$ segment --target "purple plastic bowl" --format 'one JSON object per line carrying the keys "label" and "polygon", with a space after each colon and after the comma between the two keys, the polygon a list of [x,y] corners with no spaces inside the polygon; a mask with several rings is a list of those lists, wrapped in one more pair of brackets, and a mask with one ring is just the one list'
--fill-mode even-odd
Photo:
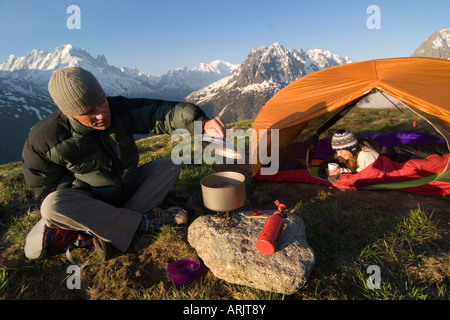
{"label": "purple plastic bowl", "polygon": [[176,261],[169,265],[167,270],[170,280],[176,285],[182,286],[187,285],[191,283],[198,277],[200,270],[200,260],[191,258],[193,259],[184,259]]}

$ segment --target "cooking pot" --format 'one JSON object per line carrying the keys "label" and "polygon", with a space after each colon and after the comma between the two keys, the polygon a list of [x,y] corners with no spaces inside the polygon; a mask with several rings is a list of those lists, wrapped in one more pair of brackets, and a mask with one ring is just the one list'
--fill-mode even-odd
{"label": "cooking pot", "polygon": [[205,207],[213,211],[220,212],[226,212],[235,210],[239,208],[244,204],[246,200],[245,177],[242,173],[228,171],[226,172],[220,172],[209,175],[200,180],[201,183],[203,200]]}

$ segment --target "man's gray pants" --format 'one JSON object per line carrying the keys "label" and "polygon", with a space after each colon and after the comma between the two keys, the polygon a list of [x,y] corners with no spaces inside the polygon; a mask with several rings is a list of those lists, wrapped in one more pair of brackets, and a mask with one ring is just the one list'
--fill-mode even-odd
{"label": "man's gray pants", "polygon": [[180,166],[175,164],[169,159],[158,159],[138,167],[136,189],[134,193],[122,208],[116,207],[96,199],[88,192],[77,189],[65,189],[54,191],[45,198],[41,206],[41,215],[48,227],[85,231],[109,243],[123,252],[127,250],[138,228],[143,216],[162,203],[180,174]]}

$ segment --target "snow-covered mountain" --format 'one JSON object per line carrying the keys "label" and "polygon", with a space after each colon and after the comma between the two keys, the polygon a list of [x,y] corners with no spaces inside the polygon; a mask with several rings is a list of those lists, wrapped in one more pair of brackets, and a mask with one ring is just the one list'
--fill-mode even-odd
{"label": "snow-covered mountain", "polygon": [[435,32],[425,41],[419,46],[412,56],[421,57],[430,57],[446,59],[450,59],[450,29],[442,29]]}
{"label": "snow-covered mountain", "polygon": [[220,79],[229,75],[231,71],[238,66],[221,60],[215,60],[208,64],[202,63],[192,69],[186,68],[171,69],[164,75],[150,78],[150,83],[154,85],[164,96],[174,100],[181,100],[189,94],[219,80]]}
{"label": "snow-covered mountain", "polygon": [[[42,50],[32,50],[28,52],[26,56],[20,57],[10,55],[8,59],[0,65],[0,78],[5,79],[26,81],[42,88],[45,92],[51,75],[55,70],[63,67],[78,66],[82,67],[92,72],[97,78],[108,95],[139,96],[161,98],[164,96],[148,82],[149,76],[134,69],[126,68],[119,68],[109,65],[104,55],[100,55],[96,58],[92,57],[88,52],[83,49],[74,47],[70,44],[56,48],[53,52],[49,52]],[[3,87],[7,83],[3,81]]]}
{"label": "snow-covered mountain", "polygon": [[185,100],[199,105],[211,116],[220,116],[228,122],[254,118],[265,103],[277,92],[291,82],[305,75],[321,69],[336,65],[353,62],[347,57],[341,57],[328,51],[319,50],[285,49],[280,43],[276,43],[271,46],[252,49],[242,63],[231,72],[230,76],[224,78],[187,96]]}
{"label": "snow-covered mountain", "polygon": [[30,128],[37,122],[57,109],[48,92],[47,86],[52,73],[59,68],[71,66],[81,66],[94,74],[108,95],[121,95],[129,97],[137,97],[174,100],[180,100],[190,93],[214,82],[223,77],[228,76],[235,65],[219,60],[207,64],[203,63],[194,69],[185,68],[172,70],[161,76],[153,77],[134,68],[123,67],[119,68],[108,64],[105,56],[99,55],[95,58],[84,49],[75,47],[69,44],[58,47],[52,52],[41,50],[31,50],[24,56],[17,57],[11,54],[0,66],[0,163],[19,160],[23,144]]}
{"label": "snow-covered mountain", "polygon": [[[174,95],[184,97],[188,93],[199,89],[219,79],[228,75],[235,66],[226,62],[217,60],[207,64],[202,63],[194,69],[184,68],[170,70],[164,75],[156,77],[151,76],[134,68],[123,67],[119,68],[108,64],[105,56],[99,54],[96,59],[84,49],[75,47],[69,44],[57,48],[52,52],[41,50],[30,50],[26,56],[18,57],[10,55],[8,59],[0,64],[0,71],[11,72],[5,76],[29,81],[35,84],[46,88],[49,78],[54,71],[62,67],[79,66],[91,71],[97,78],[108,95],[123,95],[129,97],[140,97],[174,99]],[[183,92],[176,93],[177,87]]]}

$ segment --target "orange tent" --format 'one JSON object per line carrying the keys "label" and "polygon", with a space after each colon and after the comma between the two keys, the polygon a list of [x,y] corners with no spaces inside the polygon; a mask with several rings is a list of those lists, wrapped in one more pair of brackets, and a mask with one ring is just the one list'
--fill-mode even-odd
{"label": "orange tent", "polygon": [[[335,114],[353,105],[374,90],[378,90],[398,99],[410,107],[430,117],[439,119],[445,131],[444,135],[447,143],[450,139],[450,61],[441,59],[429,58],[392,58],[358,62],[336,66],[321,70],[305,76],[293,82],[281,90],[270,100],[266,103],[257,116],[254,123],[251,150],[252,159],[257,159],[252,163],[254,176],[258,173],[263,159],[259,158],[258,152],[261,130],[279,129],[279,149],[284,148],[299,136],[309,121],[328,113]],[[268,147],[263,147],[270,150],[270,134],[268,140]]]}

